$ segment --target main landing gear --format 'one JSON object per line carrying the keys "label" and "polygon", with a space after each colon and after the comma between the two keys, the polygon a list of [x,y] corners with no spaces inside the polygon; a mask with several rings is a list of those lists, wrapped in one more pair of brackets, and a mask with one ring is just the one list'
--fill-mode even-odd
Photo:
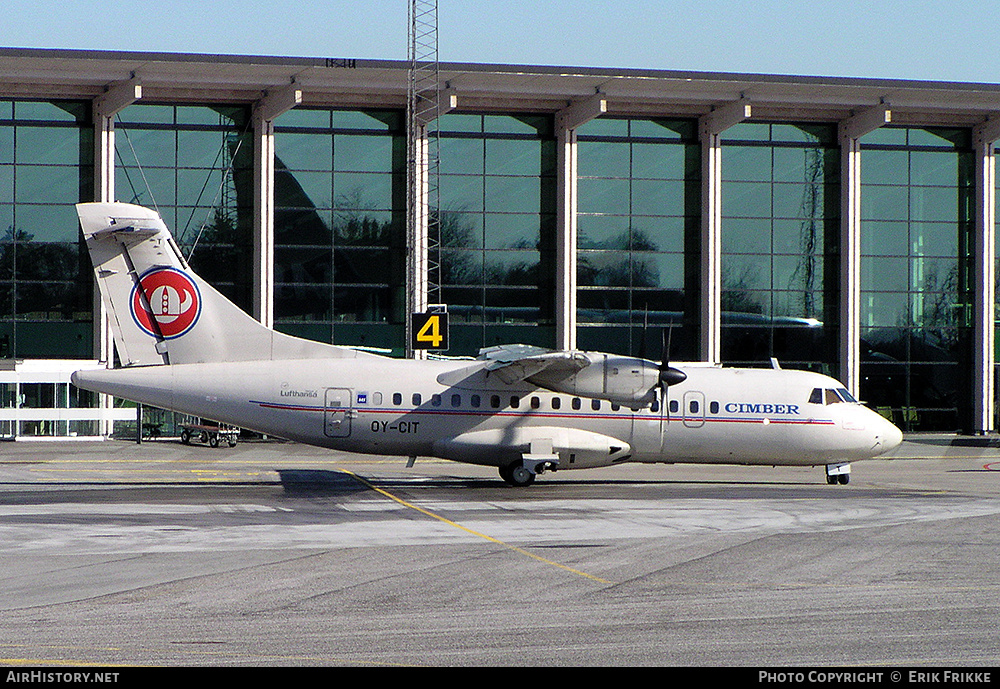
{"label": "main landing gear", "polygon": [[847,485],[850,480],[850,463],[843,463],[841,464],[832,464],[826,466],[827,482],[830,485],[837,485],[835,484]]}
{"label": "main landing gear", "polygon": [[511,486],[519,487],[531,485],[534,482],[536,474],[531,471],[519,460],[505,466],[499,466],[499,473],[502,479]]}
{"label": "main landing gear", "polygon": [[522,454],[521,459],[499,467],[499,472],[504,481],[510,485],[519,487],[531,485],[535,481],[535,476],[549,469],[557,470],[560,459],[558,453],[554,452],[551,439],[539,438],[530,442],[528,452]]}

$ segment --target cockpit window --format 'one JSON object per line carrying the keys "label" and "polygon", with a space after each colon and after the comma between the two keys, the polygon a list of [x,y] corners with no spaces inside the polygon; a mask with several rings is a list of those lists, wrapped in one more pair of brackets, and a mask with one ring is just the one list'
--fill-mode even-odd
{"label": "cockpit window", "polygon": [[857,404],[858,402],[851,394],[847,389],[843,388],[839,388],[835,391],[838,395],[844,402]]}
{"label": "cockpit window", "polygon": [[857,404],[857,401],[846,388],[830,389],[826,389],[814,388],[811,393],[808,402],[814,404],[825,404],[850,403]]}

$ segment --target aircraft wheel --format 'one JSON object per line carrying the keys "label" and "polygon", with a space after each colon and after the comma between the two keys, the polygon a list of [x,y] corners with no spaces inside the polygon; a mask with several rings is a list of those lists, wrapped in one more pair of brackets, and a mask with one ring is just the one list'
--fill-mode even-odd
{"label": "aircraft wheel", "polygon": [[830,485],[836,485],[838,482],[838,477],[835,475],[827,475],[827,483]]}
{"label": "aircraft wheel", "polygon": [[838,477],[838,482],[842,485],[847,485],[850,480],[850,474],[840,474]]}
{"label": "aircraft wheel", "polygon": [[191,438],[191,434],[185,428],[180,435],[180,439],[183,444],[190,444]]}
{"label": "aircraft wheel", "polygon": [[213,434],[210,438],[209,443],[212,448],[218,448],[220,443],[220,439],[217,434]]}
{"label": "aircraft wheel", "polygon": [[518,487],[531,485],[534,481],[535,475],[523,466],[522,462],[515,462],[499,469],[501,477],[510,485]]}
{"label": "aircraft wheel", "polygon": [[517,463],[512,466],[510,472],[511,480],[511,484],[515,486],[527,486],[532,484],[535,479],[535,475],[520,463]]}
{"label": "aircraft wheel", "polygon": [[202,443],[204,443],[208,442],[208,436],[207,432],[203,431],[200,434],[199,438]]}

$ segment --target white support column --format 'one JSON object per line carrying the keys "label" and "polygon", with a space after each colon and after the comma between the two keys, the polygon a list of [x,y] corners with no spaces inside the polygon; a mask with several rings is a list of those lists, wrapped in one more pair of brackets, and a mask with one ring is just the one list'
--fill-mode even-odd
{"label": "white support column", "polygon": [[[428,306],[429,266],[429,232],[430,218],[428,201],[429,146],[426,123],[419,125],[414,141],[414,155],[412,187],[413,201],[413,221],[407,241],[410,248],[408,269],[409,279],[407,287],[408,295],[407,328],[409,328],[410,314],[426,312]],[[411,352],[415,358],[425,358],[426,352],[422,350]],[[406,347],[410,347],[410,337],[408,332]]]}
{"label": "white support column", "polygon": [[[129,80],[109,85],[103,94],[94,99],[92,106],[95,131],[95,177],[94,200],[100,202],[113,202],[115,194],[115,143],[114,118],[122,109],[142,98],[142,87],[140,79],[134,75]],[[111,348],[112,340],[109,316],[106,311],[100,293],[95,283],[93,307],[94,319],[93,348],[94,357],[101,361],[111,362],[113,355]]]}
{"label": "white support column", "polygon": [[996,184],[994,142],[1000,139],[1000,115],[990,118],[973,128],[973,147],[977,158],[975,183],[974,264],[972,272],[973,308],[972,320],[973,352],[972,426],[969,430],[977,434],[996,431],[995,364],[995,274],[996,220],[995,216]]}
{"label": "white support column", "polygon": [[[94,171],[95,179],[94,200],[100,202],[113,202],[115,198],[115,143],[114,118],[122,109],[142,98],[142,87],[140,79],[133,74],[129,80],[109,85],[103,94],[94,99],[92,109],[95,130]],[[95,281],[93,292],[93,357],[99,361],[106,362],[109,367],[113,364],[113,336],[110,323],[110,317]],[[103,417],[99,422],[99,435],[109,436],[113,430],[113,421]],[[98,408],[109,409],[113,408],[113,397],[101,393],[98,397]]]}
{"label": "white support column", "polygon": [[886,102],[876,106],[861,110],[838,124],[838,135],[841,147],[841,227],[840,250],[840,307],[839,342],[840,378],[852,395],[858,398],[860,385],[861,275],[860,267],[861,195],[861,157],[859,140],[863,135],[891,122],[891,110]]}
{"label": "white support column", "polygon": [[252,112],[254,135],[253,283],[252,316],[266,326],[273,327],[274,261],[274,119],[302,102],[302,91],[293,84],[285,87],[265,92],[264,97],[256,102]]}
{"label": "white support column", "polygon": [[752,113],[750,101],[746,97],[715,109],[699,119],[699,135],[702,147],[702,211],[700,324],[701,322],[700,355],[703,361],[717,363],[721,361],[721,297],[722,291],[721,268],[721,233],[722,215],[721,194],[722,178],[721,169],[722,159],[721,132],[751,117]]}
{"label": "white support column", "polygon": [[556,113],[555,126],[557,141],[557,193],[556,300],[555,307],[556,329],[556,349],[576,350],[577,270],[578,155],[576,128],[607,112],[607,99],[599,93],[589,99],[571,104],[566,108]]}
{"label": "white support column", "polygon": [[449,84],[438,93],[437,108],[425,110],[415,116],[410,126],[415,128],[408,146],[412,146],[412,151],[407,151],[412,160],[408,162],[407,178],[408,212],[406,245],[408,249],[407,260],[407,295],[405,333],[405,347],[407,358],[422,359],[427,358],[427,350],[412,350],[411,314],[426,312],[429,306],[431,259],[430,215],[431,211],[432,143],[427,127],[440,116],[448,113],[458,108],[459,96]]}

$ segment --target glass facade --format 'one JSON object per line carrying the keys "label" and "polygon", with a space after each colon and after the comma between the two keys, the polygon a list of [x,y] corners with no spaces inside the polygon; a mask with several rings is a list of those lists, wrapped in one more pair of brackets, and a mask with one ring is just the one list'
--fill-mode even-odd
{"label": "glass facade", "polygon": [[974,168],[970,130],[960,129],[885,127],[862,138],[861,326],[862,330],[861,396],[905,430],[959,430],[966,424],[969,415],[971,346],[970,341],[971,307],[970,281]]}
{"label": "glass facade", "polygon": [[116,163],[115,200],[134,203],[157,209],[195,271],[249,313],[252,302],[252,277],[253,145],[248,128],[248,108],[232,106],[196,106],[154,105],[137,103],[120,111],[115,124]]}
{"label": "glass facade", "polygon": [[440,128],[441,297],[449,309],[451,346],[448,355],[475,354],[480,348],[507,343],[521,343],[549,347],[555,346],[554,310],[555,256],[555,185],[556,153],[551,116],[488,115],[449,113],[436,120]]}
{"label": "glass facade", "polygon": [[275,325],[279,331],[323,342],[390,349],[397,355],[402,353],[405,328],[405,125],[402,113],[391,111],[345,111],[326,109],[295,109],[280,116],[275,127]]}
{"label": "glass facade", "polygon": [[578,128],[578,175],[577,340],[579,348],[659,358],[662,327],[671,326],[671,357],[690,358],[696,356],[700,249],[700,152],[695,120],[597,118]]}
{"label": "glass facade", "polygon": [[[861,364],[857,373],[862,397],[906,430],[968,429],[972,414],[971,281],[975,187],[971,128],[895,125],[880,128],[861,138]],[[406,136],[403,110],[295,107],[275,121],[274,317],[277,330],[325,342],[403,352],[406,315]],[[815,369],[839,377],[841,281],[841,149],[836,123],[746,121],[722,133],[721,358],[729,365],[765,365],[772,355],[785,367]],[[702,160],[696,118],[601,116],[577,128],[578,207],[576,340],[579,348],[657,357],[661,332],[669,326],[675,359],[697,359],[700,329]],[[451,314],[451,355],[473,355],[481,348],[510,342],[555,347],[556,270],[557,148],[552,114],[450,112],[433,122],[441,142],[440,216],[431,218],[431,231],[439,238],[440,298]],[[90,101],[0,100],[0,358],[65,359],[93,357],[93,280],[72,205],[93,199],[95,133]],[[136,102],[115,116],[115,198],[158,209],[196,271],[249,313],[253,300],[253,139],[249,106]],[[38,399],[59,404],[65,395],[55,388]]]}
{"label": "glass facade", "polygon": [[94,135],[89,102],[62,101],[46,102],[0,101],[0,358],[91,358],[93,345],[92,273],[86,250],[82,244],[74,204],[93,199],[93,161]]}
{"label": "glass facade", "polygon": [[808,368],[837,376],[840,191],[840,156],[835,125],[739,123],[722,135],[722,360],[729,365],[756,365],[775,356],[786,368]]}

